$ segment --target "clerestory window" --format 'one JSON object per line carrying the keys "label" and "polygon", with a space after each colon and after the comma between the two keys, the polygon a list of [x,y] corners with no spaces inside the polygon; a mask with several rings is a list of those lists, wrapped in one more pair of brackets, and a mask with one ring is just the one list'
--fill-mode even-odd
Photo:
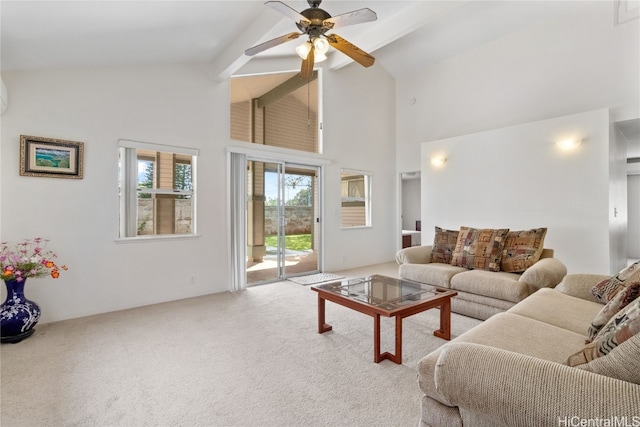
{"label": "clerestory window", "polygon": [[196,231],[195,213],[196,201],[195,170],[198,150],[188,148],[145,143],[120,139],[118,146],[119,150],[120,184],[120,229],[119,236],[123,238],[180,235],[194,235]]}

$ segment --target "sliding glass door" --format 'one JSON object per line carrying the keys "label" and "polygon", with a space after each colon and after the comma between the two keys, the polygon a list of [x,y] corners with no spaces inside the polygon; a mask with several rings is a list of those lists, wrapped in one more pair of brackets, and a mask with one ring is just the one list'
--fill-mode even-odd
{"label": "sliding glass door", "polygon": [[285,279],[292,276],[314,273],[319,271],[318,255],[320,243],[319,222],[319,168],[315,166],[302,165],[283,162],[274,162],[248,158],[247,163],[247,175],[246,272],[246,282],[248,286]]}

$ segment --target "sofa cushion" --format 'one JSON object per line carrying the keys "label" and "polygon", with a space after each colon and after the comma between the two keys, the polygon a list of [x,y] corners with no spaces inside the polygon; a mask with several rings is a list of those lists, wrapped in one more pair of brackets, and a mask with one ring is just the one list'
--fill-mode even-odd
{"label": "sofa cushion", "polygon": [[529,287],[526,283],[520,282],[518,274],[502,272],[495,272],[480,270],[467,270],[454,276],[450,282],[450,287],[453,289],[503,300],[514,302],[518,302],[529,296]]}
{"label": "sofa cushion", "polygon": [[504,312],[496,315],[488,319],[479,325],[456,338],[456,342],[468,342],[486,345],[535,357],[550,361],[563,362],[568,355],[584,345],[584,336],[537,320]]}
{"label": "sofa cushion", "polygon": [[492,271],[499,271],[503,248],[505,239],[509,229],[477,229],[463,226],[460,229],[451,263],[452,265],[471,269],[478,269]]}
{"label": "sofa cushion", "polygon": [[450,288],[450,282],[452,277],[459,273],[469,271],[464,268],[452,266],[448,264],[436,263],[430,263],[428,264],[401,264],[399,267],[399,273],[402,278],[445,288]]}
{"label": "sofa cushion", "polygon": [[434,240],[431,255],[431,263],[443,263],[450,264],[456,245],[457,239],[459,234],[459,230],[447,230],[436,226]]}
{"label": "sofa cushion", "polygon": [[595,274],[570,274],[565,276],[559,285],[555,287],[555,289],[565,294],[601,304],[599,301],[591,292],[592,287],[609,276],[605,275]]}
{"label": "sofa cushion", "polygon": [[534,319],[552,325],[586,336],[586,327],[603,306],[602,304],[586,300],[565,294],[555,289],[547,288],[543,288],[534,293],[530,296],[507,311],[510,313]]}
{"label": "sofa cushion", "polygon": [[629,284],[624,289],[616,294],[613,299],[606,304],[596,316],[591,323],[588,329],[588,335],[590,340],[594,339],[605,324],[607,324],[612,317],[621,310],[625,308],[629,304],[640,296],[640,280]]}
{"label": "sofa cushion", "polygon": [[610,319],[608,323],[602,328],[593,341],[584,346],[582,349],[568,358],[567,363],[570,367],[588,363],[593,360],[606,355],[616,347],[632,336],[640,333],[640,298],[638,298]]}
{"label": "sofa cushion", "polygon": [[[456,290],[457,294],[455,298],[452,299],[452,310],[457,313],[463,314],[466,316],[482,320],[485,320],[495,314],[506,311],[517,304],[511,301],[503,300],[479,294]],[[458,312],[458,308],[464,310]]]}
{"label": "sofa cushion", "polygon": [[640,359],[638,356],[640,353],[640,334],[636,334],[623,342],[606,355],[595,359],[585,364],[578,365],[577,368],[614,378],[635,383],[640,385]]}
{"label": "sofa cushion", "polygon": [[[561,363],[571,354],[584,345],[584,335],[579,334],[532,319],[509,313],[498,313],[450,342],[467,342],[481,344]],[[434,379],[435,365],[445,345],[421,359],[418,365],[418,382],[421,389],[426,395],[447,405],[451,404],[437,391]]]}
{"label": "sofa cushion", "polygon": [[523,272],[528,268],[539,260],[543,250],[544,239],[548,228],[537,228],[537,229],[514,231],[509,231],[506,237],[502,254],[501,263],[501,270],[507,272]]}
{"label": "sofa cushion", "polygon": [[601,281],[592,288],[591,292],[597,299],[605,304],[613,299],[618,292],[626,287],[627,282],[630,283],[640,280],[640,261],[638,261],[622,270],[617,274]]}
{"label": "sofa cushion", "polygon": [[537,262],[522,273],[519,280],[531,286],[531,293],[538,289],[546,287],[554,287],[561,282],[567,273],[567,269],[565,265],[556,258],[542,258]]}
{"label": "sofa cushion", "polygon": [[463,427],[463,422],[458,407],[454,407],[440,404],[439,402],[425,395],[423,395],[421,403],[421,419],[418,427],[443,426],[450,427]]}

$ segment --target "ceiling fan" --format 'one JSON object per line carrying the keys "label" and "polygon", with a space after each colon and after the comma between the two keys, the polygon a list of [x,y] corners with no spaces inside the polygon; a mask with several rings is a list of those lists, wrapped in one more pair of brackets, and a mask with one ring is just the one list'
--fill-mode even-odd
{"label": "ceiling fan", "polygon": [[301,77],[307,79],[312,75],[314,63],[326,59],[325,55],[330,45],[365,67],[372,66],[376,58],[334,33],[325,34],[332,29],[377,20],[377,14],[367,7],[333,17],[328,13],[319,7],[321,0],[308,0],[309,8],[300,13],[280,1],[267,1],[265,4],[295,21],[296,25],[301,32],[293,32],[257,45],[246,50],[245,54],[249,56],[255,55],[263,51],[289,41],[296,39],[302,35],[308,35],[308,41],[296,48],[296,52],[303,59],[301,69]]}

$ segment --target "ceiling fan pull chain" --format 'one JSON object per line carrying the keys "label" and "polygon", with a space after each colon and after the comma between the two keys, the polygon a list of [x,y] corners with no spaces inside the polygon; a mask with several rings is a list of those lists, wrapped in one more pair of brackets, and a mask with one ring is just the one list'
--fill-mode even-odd
{"label": "ceiling fan pull chain", "polygon": [[308,97],[307,101],[308,119],[308,130],[310,133],[311,129],[311,122],[310,103],[310,89],[311,75],[308,80],[307,87]]}

